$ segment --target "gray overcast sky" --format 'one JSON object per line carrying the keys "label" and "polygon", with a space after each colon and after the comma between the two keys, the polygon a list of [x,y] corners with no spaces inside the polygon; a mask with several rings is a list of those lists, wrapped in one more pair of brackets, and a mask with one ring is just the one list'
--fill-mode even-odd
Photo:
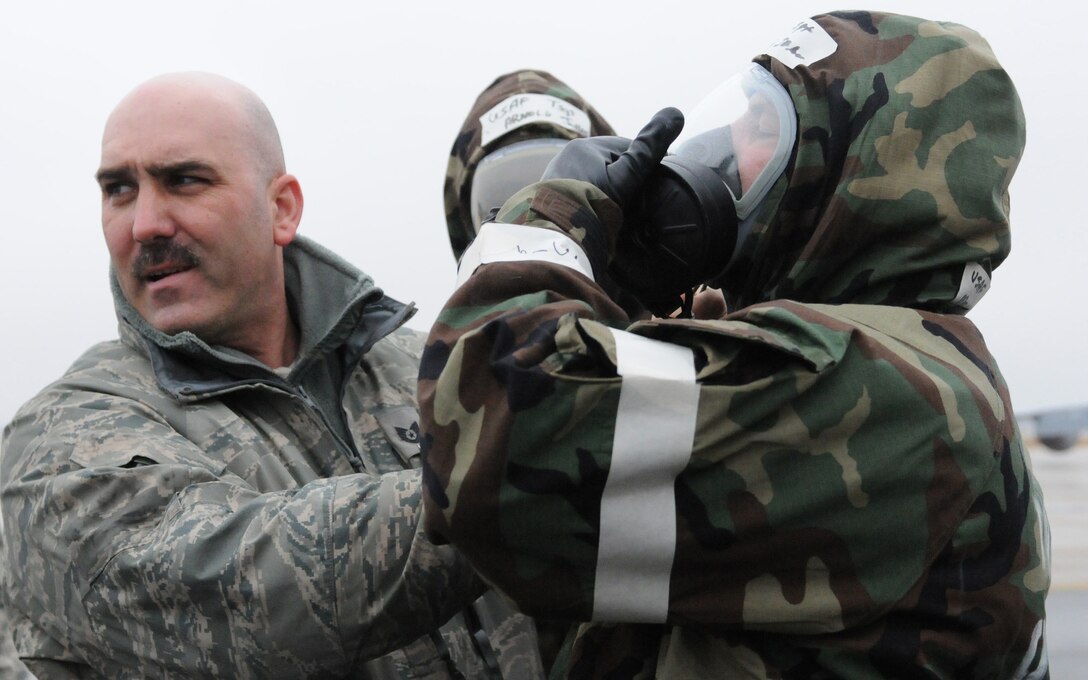
{"label": "gray overcast sky", "polygon": [[[5,318],[0,349],[5,387],[0,395],[0,422],[7,422],[20,404],[61,373],[90,343],[115,337],[116,324],[106,280],[108,257],[99,229],[99,193],[92,177],[98,163],[102,124],[117,100],[138,83],[159,73],[183,70],[215,71],[248,85],[264,98],[281,128],[289,170],[299,177],[307,200],[301,230],[366,270],[391,296],[416,302],[421,311],[409,325],[427,329],[453,286],[455,267],[445,233],[441,190],[450,144],[475,96],[498,74],[525,67],[548,70],[571,85],[596,106],[621,134],[631,136],[658,109],[669,104],[688,110],[709,90],[786,32],[796,20],[825,11],[858,7],[810,2],[745,3],[623,0],[536,3],[482,0],[433,3],[192,0],[181,4],[125,0],[89,3],[33,0],[7,4],[0,20],[0,173],[4,218],[0,266]],[[1010,3],[884,0],[861,6],[965,24],[985,35],[1017,85],[1028,120],[1028,149],[1012,184],[1013,254],[994,276],[993,289],[970,315],[982,329],[1010,384],[1016,410],[1088,403],[1088,364],[1081,355],[1088,329],[1084,315],[1082,263],[1088,246],[1081,205],[1088,195],[1082,162],[1086,157],[1083,33],[1088,13],[1079,2]]]}

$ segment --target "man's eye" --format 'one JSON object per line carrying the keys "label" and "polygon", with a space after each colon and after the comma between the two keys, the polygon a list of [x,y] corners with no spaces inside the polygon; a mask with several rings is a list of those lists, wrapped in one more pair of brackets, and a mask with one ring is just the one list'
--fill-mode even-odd
{"label": "man's eye", "polygon": [[132,192],[134,189],[133,185],[126,182],[110,182],[102,185],[102,190],[105,196],[110,197],[121,197]]}
{"label": "man's eye", "polygon": [[182,187],[205,183],[204,179],[200,177],[188,175],[178,175],[171,178],[171,184],[176,187]]}

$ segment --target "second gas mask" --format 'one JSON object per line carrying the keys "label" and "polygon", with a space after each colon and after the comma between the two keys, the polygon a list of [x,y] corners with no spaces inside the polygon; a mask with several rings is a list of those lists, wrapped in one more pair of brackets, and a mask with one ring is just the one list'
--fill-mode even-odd
{"label": "second gas mask", "polygon": [[713,281],[728,268],[738,243],[746,233],[757,207],[787,167],[795,144],[797,126],[795,108],[787,91],[768,71],[754,63],[713,90],[686,118],[685,127],[634,206],[629,206],[613,267],[618,284],[632,291],[654,314],[666,315],[679,307],[682,294],[690,304],[690,292],[701,284]]}

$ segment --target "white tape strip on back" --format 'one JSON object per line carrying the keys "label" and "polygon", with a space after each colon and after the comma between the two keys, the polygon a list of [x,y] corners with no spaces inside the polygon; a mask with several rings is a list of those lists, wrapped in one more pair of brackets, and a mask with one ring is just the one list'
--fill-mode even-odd
{"label": "white tape strip on back", "polygon": [[611,465],[601,499],[599,548],[594,595],[593,620],[657,623],[665,621],[669,602],[670,578],[676,545],[675,479],[688,463],[693,445],[699,394],[691,349],[615,330],[618,371],[623,378],[614,435]]}
{"label": "white tape strip on back", "polygon": [[480,265],[498,262],[531,261],[543,261],[569,267],[593,280],[593,272],[588,258],[578,243],[563,233],[542,228],[502,223],[484,223],[477,236],[463,254],[458,267],[457,286],[462,285]]}

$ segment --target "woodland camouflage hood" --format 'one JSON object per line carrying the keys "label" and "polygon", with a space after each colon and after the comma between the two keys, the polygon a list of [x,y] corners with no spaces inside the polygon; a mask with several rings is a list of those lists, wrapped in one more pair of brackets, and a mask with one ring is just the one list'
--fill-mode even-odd
{"label": "woodland camouflage hood", "polygon": [[[548,137],[568,140],[583,136],[615,135],[613,129],[604,118],[575,91],[549,73],[539,70],[521,70],[497,77],[477,98],[467,116],[452,146],[444,186],[444,202],[451,247],[458,258],[476,235],[470,215],[470,196],[475,170],[485,156],[501,148],[529,139]],[[509,98],[526,94],[542,94],[561,100],[584,112],[588,118],[588,132],[580,132],[564,125],[540,121],[511,126],[510,132],[486,141],[481,117]]]}
{"label": "woodland camouflage hood", "polygon": [[[963,314],[989,286],[989,274],[1007,257],[1010,247],[1008,186],[1022,153],[1025,135],[1023,114],[1016,91],[985,40],[971,29],[955,24],[873,12],[833,12],[796,25],[790,35],[756,60],[789,90],[798,114],[798,139],[793,162],[760,208],[730,267],[720,281],[733,309],[772,299],[792,299],[805,302],[883,304]],[[821,29],[837,43],[831,55],[792,68],[779,58],[802,57],[806,38]]]}

